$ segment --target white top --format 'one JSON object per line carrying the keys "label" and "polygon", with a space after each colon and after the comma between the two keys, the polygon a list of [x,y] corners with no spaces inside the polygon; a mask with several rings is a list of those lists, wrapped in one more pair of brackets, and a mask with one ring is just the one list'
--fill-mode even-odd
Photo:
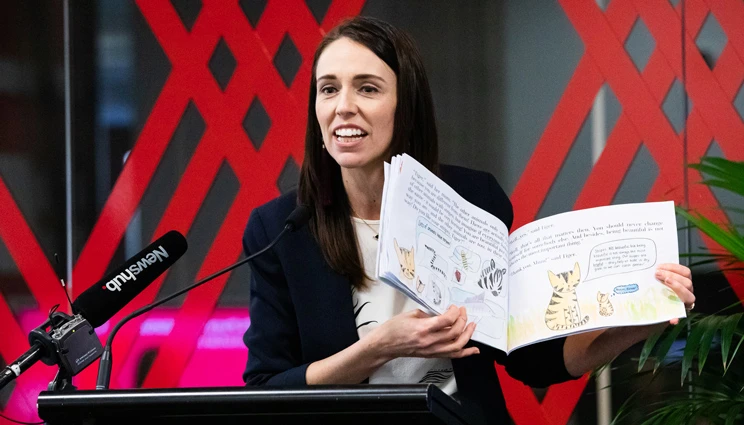
{"label": "white top", "polygon": [[[379,229],[379,220],[363,220],[352,217],[365,272],[369,278],[365,280],[367,287],[363,290],[352,289],[353,304],[359,338],[363,338],[376,327],[398,314],[420,308],[418,304],[401,292],[376,279],[376,262],[378,242],[375,238]],[[370,384],[401,384],[434,383],[444,392],[451,395],[457,392],[451,359],[410,358],[397,358],[384,364],[369,377]]]}

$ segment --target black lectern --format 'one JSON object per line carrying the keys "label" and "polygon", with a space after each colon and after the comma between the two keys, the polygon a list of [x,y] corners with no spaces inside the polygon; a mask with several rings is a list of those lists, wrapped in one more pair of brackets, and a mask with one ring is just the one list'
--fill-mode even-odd
{"label": "black lectern", "polygon": [[263,425],[304,424],[308,423],[350,425],[382,424],[386,425],[437,424],[467,425],[471,423],[461,406],[433,385],[357,385],[353,386],[322,386],[293,389],[250,388],[246,387],[137,390],[81,391],[63,394],[42,392],[38,399],[39,416],[49,425],[97,425],[101,424],[170,425],[220,425],[224,424]]}

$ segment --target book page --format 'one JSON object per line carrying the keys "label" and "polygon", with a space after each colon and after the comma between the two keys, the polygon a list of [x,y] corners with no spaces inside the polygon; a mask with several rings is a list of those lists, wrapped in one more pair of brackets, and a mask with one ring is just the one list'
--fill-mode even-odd
{"label": "book page", "polygon": [[469,322],[477,322],[473,339],[506,351],[506,329],[508,286],[506,280],[508,268],[508,232],[504,224],[495,217],[471,205],[432,173],[408,155],[392,159],[387,184],[393,184],[385,192],[384,218],[379,247],[379,278],[396,287],[427,308],[430,313],[441,314],[452,304],[466,307]]}
{"label": "book page", "polygon": [[654,277],[656,267],[662,263],[678,263],[677,230],[673,202],[659,202],[608,206],[564,213],[530,223],[514,231],[510,237],[510,291],[509,350],[541,340],[607,327],[650,324],[685,316],[684,305],[674,292]]}

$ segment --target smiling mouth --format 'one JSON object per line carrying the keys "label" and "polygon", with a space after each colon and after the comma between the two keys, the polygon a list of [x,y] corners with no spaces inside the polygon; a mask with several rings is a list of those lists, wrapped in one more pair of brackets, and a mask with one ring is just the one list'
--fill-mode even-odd
{"label": "smiling mouth", "polygon": [[367,133],[360,129],[356,128],[344,128],[336,130],[333,134],[339,142],[353,142],[361,140]]}

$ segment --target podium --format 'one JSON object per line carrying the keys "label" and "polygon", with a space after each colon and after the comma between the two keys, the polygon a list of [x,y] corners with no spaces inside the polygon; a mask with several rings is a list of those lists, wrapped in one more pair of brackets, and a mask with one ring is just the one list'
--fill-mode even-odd
{"label": "podium", "polygon": [[290,389],[255,387],[153,389],[91,391],[80,391],[65,393],[42,392],[38,399],[38,415],[49,425],[97,425],[101,424],[170,425],[219,425],[226,424],[259,425],[305,424],[310,423],[341,425],[380,424],[388,425],[435,424],[467,425],[472,423],[459,404],[432,384],[422,385],[379,385],[319,386]]}

